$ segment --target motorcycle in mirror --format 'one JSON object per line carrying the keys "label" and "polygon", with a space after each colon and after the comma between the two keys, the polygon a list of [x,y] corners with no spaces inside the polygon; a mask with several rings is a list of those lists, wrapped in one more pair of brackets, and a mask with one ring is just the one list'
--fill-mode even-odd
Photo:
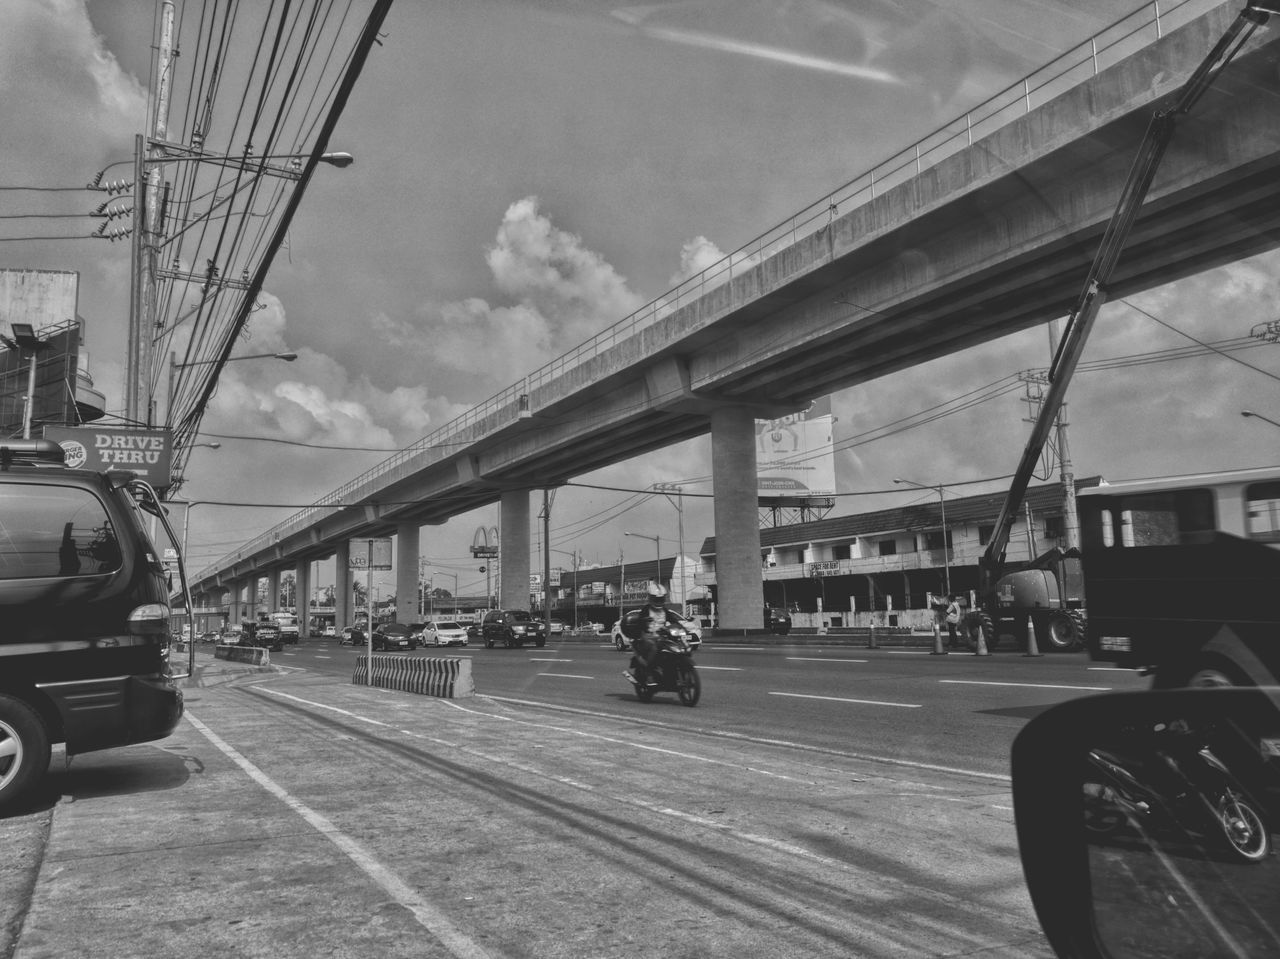
{"label": "motorcycle in mirror", "polygon": [[[1201,845],[1193,837],[1204,839],[1236,862],[1257,864],[1266,860],[1273,849],[1266,813],[1210,744],[1208,730],[1193,731],[1180,721],[1159,724],[1145,744],[1127,743],[1120,749],[1093,748],[1086,757],[1089,770],[1084,783],[1085,828],[1095,838],[1128,829],[1141,836],[1161,835],[1174,848],[1193,850]],[[1172,838],[1176,833],[1187,837],[1184,843]]]}
{"label": "motorcycle in mirror", "polygon": [[623,675],[633,686],[640,702],[650,702],[657,692],[675,692],[683,706],[695,707],[700,699],[701,687],[700,678],[695,666],[685,630],[674,626],[659,628],[657,635],[657,650],[650,668],[638,654],[633,654],[629,669],[623,671]]}

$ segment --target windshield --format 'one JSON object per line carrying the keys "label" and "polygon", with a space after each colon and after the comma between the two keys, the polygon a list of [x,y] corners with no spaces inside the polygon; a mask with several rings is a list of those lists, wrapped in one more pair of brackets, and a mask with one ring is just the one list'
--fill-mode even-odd
{"label": "windshield", "polygon": [[462,628],[458,623],[449,621],[440,621],[433,624],[437,630],[458,630]]}

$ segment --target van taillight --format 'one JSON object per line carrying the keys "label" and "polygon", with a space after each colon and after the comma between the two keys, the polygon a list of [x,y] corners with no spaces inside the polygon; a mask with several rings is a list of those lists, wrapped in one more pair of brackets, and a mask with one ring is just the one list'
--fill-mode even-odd
{"label": "van taillight", "polygon": [[132,610],[128,617],[128,624],[129,632],[133,634],[162,634],[167,636],[169,632],[170,614],[170,609],[167,604],[159,603],[151,603],[139,606]]}

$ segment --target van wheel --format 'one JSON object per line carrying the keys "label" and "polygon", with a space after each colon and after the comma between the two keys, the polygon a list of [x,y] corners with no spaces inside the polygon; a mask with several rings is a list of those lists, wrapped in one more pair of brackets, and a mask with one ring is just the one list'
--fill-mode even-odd
{"label": "van wheel", "polygon": [[0,695],[0,810],[22,799],[38,782],[48,768],[51,752],[49,735],[40,716],[25,703],[10,696]]}

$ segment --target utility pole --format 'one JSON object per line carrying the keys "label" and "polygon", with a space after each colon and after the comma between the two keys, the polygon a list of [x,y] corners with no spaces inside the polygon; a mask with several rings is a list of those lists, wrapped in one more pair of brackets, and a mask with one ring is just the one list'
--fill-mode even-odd
{"label": "utility pole", "polygon": [[[158,148],[144,149],[140,136],[135,142],[135,231],[133,239],[133,278],[126,373],[125,416],[133,422],[154,425],[154,406],[150,388],[153,329],[156,307],[155,296],[156,248],[159,226],[162,172],[157,162],[147,171],[143,159],[157,160],[161,154]],[[162,0],[155,86],[151,93],[156,107],[149,127],[152,141],[165,141],[173,80],[173,62],[174,0]]]}

